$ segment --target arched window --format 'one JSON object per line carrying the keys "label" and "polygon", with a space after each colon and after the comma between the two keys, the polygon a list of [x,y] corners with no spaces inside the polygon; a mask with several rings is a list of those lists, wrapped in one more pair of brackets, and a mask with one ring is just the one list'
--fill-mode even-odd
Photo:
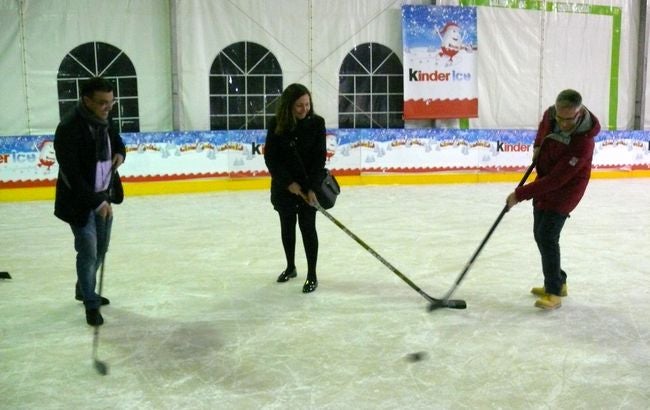
{"label": "arched window", "polygon": [[114,127],[121,132],[140,132],[136,71],[127,55],[121,50],[109,44],[101,42],[89,42],[76,47],[65,56],[58,70],[57,81],[60,117],[62,118],[68,111],[74,107],[80,97],[80,87],[84,80],[94,77],[102,77],[113,83],[116,102],[111,112],[110,117]]}
{"label": "arched window", "polygon": [[339,128],[403,128],[404,124],[403,115],[403,68],[398,56],[387,47],[376,43],[364,43],[352,49],[343,61],[339,73]]}
{"label": "arched window", "polygon": [[274,116],[276,104],[283,90],[281,66],[273,54],[261,45],[251,42],[244,41],[233,44],[225,48],[218,54],[213,63],[209,73],[210,95],[210,130],[265,129],[270,118]]}

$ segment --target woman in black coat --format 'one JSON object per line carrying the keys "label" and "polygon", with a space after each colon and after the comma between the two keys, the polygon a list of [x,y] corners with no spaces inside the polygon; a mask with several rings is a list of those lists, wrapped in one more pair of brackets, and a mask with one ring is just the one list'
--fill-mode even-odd
{"label": "woman in black coat", "polygon": [[265,161],[271,175],[271,203],[280,216],[281,236],[287,264],[285,270],[277,277],[277,282],[285,282],[297,276],[295,263],[296,223],[299,225],[307,260],[307,277],[302,290],[305,293],[313,292],[318,286],[316,271],[318,248],[318,238],[315,224],[316,212],[314,205],[316,201],[315,189],[319,183],[319,178],[325,165],[326,153],[325,126],[324,119],[314,113],[309,89],[300,84],[291,84],[282,93],[275,118],[271,120],[266,139],[264,150]]}

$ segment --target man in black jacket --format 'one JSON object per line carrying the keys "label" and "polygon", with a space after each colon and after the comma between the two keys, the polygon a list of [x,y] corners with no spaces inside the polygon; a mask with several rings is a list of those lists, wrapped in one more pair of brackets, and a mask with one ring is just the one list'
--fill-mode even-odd
{"label": "man in black jacket", "polygon": [[[125,147],[119,134],[111,129],[108,117],[115,102],[112,84],[103,78],[92,78],[82,85],[81,98],[74,110],[67,115],[58,126],[55,133],[54,144],[59,171],[56,187],[55,215],[70,225],[74,236],[74,245],[77,253],[76,262],[77,279],[76,290],[76,300],[82,300],[85,306],[87,323],[92,326],[103,325],[103,319],[99,310],[100,306],[109,304],[109,300],[98,295],[95,290],[96,284],[96,273],[103,260],[109,244],[113,213],[111,203],[119,203],[123,199],[120,178],[115,171],[123,162],[126,155]],[[115,191],[118,195],[109,195]]]}

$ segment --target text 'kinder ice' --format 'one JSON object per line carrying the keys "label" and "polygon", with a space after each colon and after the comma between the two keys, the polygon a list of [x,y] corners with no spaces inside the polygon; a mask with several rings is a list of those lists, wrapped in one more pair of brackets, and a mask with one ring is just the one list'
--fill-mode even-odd
{"label": "text 'kinder ice'", "polygon": [[467,73],[457,72],[454,69],[450,72],[439,72],[438,70],[431,72],[424,72],[420,70],[414,70],[410,68],[409,71],[409,81],[469,81],[471,78],[471,73]]}

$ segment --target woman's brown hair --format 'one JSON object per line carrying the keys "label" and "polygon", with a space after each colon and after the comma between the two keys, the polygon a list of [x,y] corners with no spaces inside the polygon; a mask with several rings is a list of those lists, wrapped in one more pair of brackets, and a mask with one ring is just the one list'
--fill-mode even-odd
{"label": "woman's brown hair", "polygon": [[300,98],[305,95],[309,95],[310,105],[310,110],[307,116],[311,116],[313,113],[313,105],[310,91],[303,84],[293,83],[286,87],[281,96],[276,112],[276,123],[275,134],[280,135],[293,130],[297,124],[292,112],[293,104]]}

